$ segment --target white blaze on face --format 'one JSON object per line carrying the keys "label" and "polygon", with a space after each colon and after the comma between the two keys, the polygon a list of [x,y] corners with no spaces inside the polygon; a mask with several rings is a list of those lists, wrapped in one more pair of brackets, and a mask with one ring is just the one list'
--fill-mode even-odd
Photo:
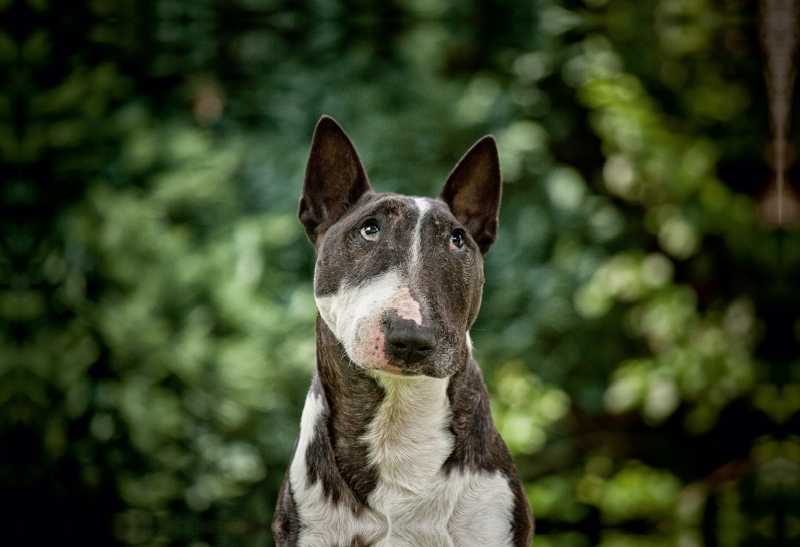
{"label": "white blaze on face", "polygon": [[419,214],[413,235],[411,253],[411,265],[410,270],[414,273],[419,269],[420,263],[421,237],[422,222],[426,214],[430,207],[429,201],[425,198],[414,198],[415,204],[419,210]]}
{"label": "white blaze on face", "polygon": [[420,305],[412,296],[408,287],[401,287],[393,297],[392,301],[396,303],[396,307],[394,308],[401,319],[410,320],[421,326],[422,320]]}
{"label": "white blaze on face", "polygon": [[398,370],[388,362],[385,352],[385,338],[380,322],[386,312],[393,310],[403,319],[411,320],[418,324],[422,324],[421,304],[413,298],[408,287],[397,270],[389,270],[365,284],[355,287],[341,287],[337,293],[316,298],[317,306],[324,321],[344,347],[351,360],[364,368],[392,371]]}

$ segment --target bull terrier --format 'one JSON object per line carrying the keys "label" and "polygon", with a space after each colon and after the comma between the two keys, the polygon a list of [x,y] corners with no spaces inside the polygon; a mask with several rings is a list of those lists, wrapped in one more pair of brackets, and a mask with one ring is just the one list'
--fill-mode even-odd
{"label": "bull terrier", "polygon": [[511,456],[493,423],[487,390],[480,369],[471,354],[470,328],[479,312],[483,283],[483,256],[497,237],[501,177],[496,142],[490,135],[480,139],[463,157],[446,180],[438,199],[373,192],[352,141],[332,118],[322,117],[315,130],[298,215],[317,254],[313,289],[319,312],[316,325],[316,364],[301,419],[299,437],[279,495],[272,526],[277,546],[332,547],[446,547],[529,547],[533,531],[533,519]]}

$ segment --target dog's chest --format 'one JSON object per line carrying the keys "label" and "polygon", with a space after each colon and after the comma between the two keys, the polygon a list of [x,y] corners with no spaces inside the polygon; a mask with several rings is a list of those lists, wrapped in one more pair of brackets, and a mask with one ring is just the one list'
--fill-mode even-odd
{"label": "dog's chest", "polygon": [[444,471],[442,466],[453,450],[454,439],[450,429],[450,408],[446,394],[447,380],[428,378],[385,378],[382,374],[379,381],[387,392],[362,440],[368,447],[370,463],[380,470],[377,484],[367,498],[367,509],[357,514],[326,497],[319,481],[312,485],[308,479],[305,453],[309,440],[309,425],[319,432],[315,422],[321,418],[319,403],[310,394],[304,412],[300,439],[292,468],[292,485],[304,529],[300,536],[300,545],[372,545],[379,547],[421,545],[434,547],[447,546],[510,545],[510,517],[514,502],[506,478],[499,473]]}

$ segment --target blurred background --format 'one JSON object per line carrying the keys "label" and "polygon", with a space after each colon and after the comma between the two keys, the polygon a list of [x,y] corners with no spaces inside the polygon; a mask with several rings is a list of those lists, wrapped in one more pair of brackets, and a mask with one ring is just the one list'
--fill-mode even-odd
{"label": "blurred background", "polygon": [[537,521],[536,547],[721,547],[800,544],[800,238],[791,143],[782,157],[787,171],[779,197],[778,141],[800,137],[790,118],[796,15],[770,3],[784,34],[759,26],[759,6],[747,0],[0,0],[0,493],[0,544],[271,546],[272,507],[296,438],[314,359],[313,251],[295,217],[313,127],[322,114],[334,116],[351,135],[376,189],[435,196],[452,166],[478,137],[491,132],[498,139],[505,182],[499,240],[487,255],[484,303],[472,337],[493,398],[493,415],[516,459]]}

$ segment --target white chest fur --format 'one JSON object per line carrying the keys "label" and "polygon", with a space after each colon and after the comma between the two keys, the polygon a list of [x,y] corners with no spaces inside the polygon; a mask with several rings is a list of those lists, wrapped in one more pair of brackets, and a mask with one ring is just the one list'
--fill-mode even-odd
{"label": "white chest fur", "polygon": [[[374,372],[373,376],[385,390],[385,396],[365,436],[372,462],[380,469],[380,484],[394,493],[415,496],[425,493],[454,447],[454,438],[449,429],[450,421],[450,408],[447,396],[448,379],[440,379],[421,376],[403,376]],[[377,508],[394,500],[385,500],[375,493],[370,498],[370,502]]]}
{"label": "white chest fur", "polygon": [[445,547],[510,546],[513,499],[506,477],[499,473],[442,472],[442,466],[452,451],[455,439],[449,429],[450,409],[446,392],[449,380],[424,377],[402,377],[376,372],[374,377],[384,387],[386,394],[364,438],[368,445],[371,462],[379,468],[379,481],[366,500],[369,508],[357,517],[344,507],[333,503],[325,495],[320,483],[310,484],[307,477],[305,454],[317,421],[321,418],[322,406],[310,392],[304,410],[297,450],[291,468],[291,485],[302,523],[299,545],[318,547],[349,544],[357,537],[375,547]]}

